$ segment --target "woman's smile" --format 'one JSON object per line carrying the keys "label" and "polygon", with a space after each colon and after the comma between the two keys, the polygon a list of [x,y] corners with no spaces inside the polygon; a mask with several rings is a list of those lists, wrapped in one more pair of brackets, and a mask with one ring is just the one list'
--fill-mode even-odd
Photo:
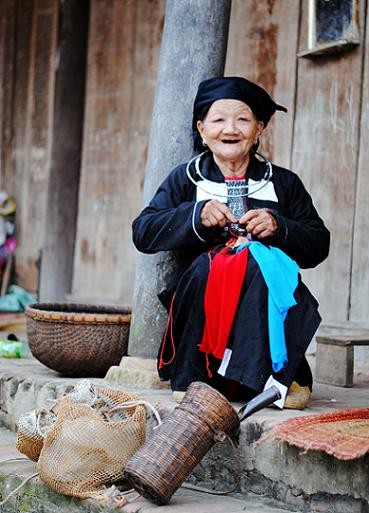
{"label": "woman's smile", "polygon": [[241,101],[230,99],[224,99],[213,102],[205,118],[197,123],[197,127],[205,145],[207,145],[214,156],[214,159],[224,175],[239,174],[240,169],[244,175],[249,158],[249,154],[250,150],[255,143],[264,128],[263,122],[257,120],[248,105]]}

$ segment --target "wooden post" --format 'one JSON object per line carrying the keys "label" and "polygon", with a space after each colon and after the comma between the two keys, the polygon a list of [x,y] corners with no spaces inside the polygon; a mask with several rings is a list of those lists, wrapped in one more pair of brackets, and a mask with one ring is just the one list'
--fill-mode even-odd
{"label": "wooden post", "polygon": [[41,262],[39,298],[42,301],[56,301],[65,299],[65,295],[71,291],[78,198],[84,107],[85,79],[89,5],[89,0],[66,0],[60,3],[58,51],[56,57],[56,73],[53,136],[48,191],[44,243]]}
{"label": "wooden post", "polygon": [[[192,132],[191,127],[193,102],[199,82],[206,78],[223,75],[226,54],[231,0],[167,0],[163,35],[160,54],[153,115],[149,145],[149,152],[144,185],[143,204],[147,204],[161,182],[175,165],[189,160],[193,152]],[[164,253],[155,255],[138,254],[134,289],[133,312],[128,354],[139,359],[155,359],[165,326],[167,316],[156,295],[163,289],[170,278],[175,264],[173,254]],[[115,381],[122,381],[111,368],[107,377]],[[148,363],[150,370],[155,367]],[[124,366],[124,357],[120,366]]]}
{"label": "wooden post", "polygon": [[[183,1],[169,0],[166,5],[165,22],[160,56],[155,99],[143,196],[144,204],[148,203],[161,182],[175,165],[186,161],[192,156],[192,107],[198,84],[203,79],[223,74],[226,53],[230,7],[230,0],[187,0]],[[134,291],[133,316],[128,354],[145,358],[155,358],[166,321],[166,314],[156,295],[164,288],[173,270],[173,256],[169,254],[147,255],[139,254],[137,261],[137,267]]]}

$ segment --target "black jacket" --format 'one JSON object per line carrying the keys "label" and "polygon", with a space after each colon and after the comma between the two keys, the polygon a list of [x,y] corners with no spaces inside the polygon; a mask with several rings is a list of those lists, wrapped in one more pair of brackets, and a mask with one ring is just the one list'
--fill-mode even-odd
{"label": "black jacket", "polygon": [[[133,222],[133,241],[138,250],[145,253],[153,253],[169,250],[186,250],[191,260],[211,246],[217,243],[221,234],[219,229],[203,227],[200,220],[201,208],[207,200],[196,201],[196,187],[186,173],[186,163],[175,168],[162,183],[148,206],[143,210]],[[273,185],[275,194],[273,199],[253,197],[247,198],[247,208],[270,208],[278,221],[278,231],[273,237],[261,241],[279,248],[296,261],[301,268],[311,268],[316,266],[326,258],[329,252],[330,234],[318,214],[308,193],[299,177],[289,170],[273,165],[270,181]],[[201,159],[201,172],[205,179],[218,183],[224,182],[224,177],[215,163],[210,152]],[[247,172],[247,180],[261,181],[266,175],[267,165],[252,156]],[[197,183],[200,179],[193,163],[189,168],[190,175]]]}

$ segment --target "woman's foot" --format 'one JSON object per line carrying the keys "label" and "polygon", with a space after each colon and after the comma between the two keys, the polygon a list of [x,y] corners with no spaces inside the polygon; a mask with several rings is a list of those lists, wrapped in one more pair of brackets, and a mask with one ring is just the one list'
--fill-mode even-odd
{"label": "woman's foot", "polygon": [[301,410],[305,408],[309,403],[311,399],[311,392],[309,386],[300,386],[295,380],[291,384],[286,397],[284,405],[284,408],[291,409],[297,409]]}

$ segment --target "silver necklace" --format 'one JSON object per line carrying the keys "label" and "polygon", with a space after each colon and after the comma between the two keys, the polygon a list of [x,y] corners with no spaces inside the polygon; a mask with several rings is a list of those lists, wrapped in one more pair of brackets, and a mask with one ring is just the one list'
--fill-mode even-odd
{"label": "silver necklace", "polygon": [[[207,193],[208,191],[201,183],[196,181],[191,175],[190,171],[190,167],[194,161],[196,173],[205,183],[209,183],[211,184],[215,183],[203,176],[200,169],[201,159],[208,151],[206,151],[194,157],[187,163],[186,168],[186,172],[187,176],[192,183],[198,188],[202,191]],[[248,197],[253,194],[259,191],[267,185],[270,180],[272,176],[272,164],[261,153],[254,152],[262,158],[266,165],[266,171],[263,177],[259,182],[262,182],[258,188],[249,191],[250,185],[246,184],[244,187],[249,190],[245,194],[232,195],[232,198]],[[227,194],[219,194],[212,192],[211,195],[224,198],[226,196],[227,198],[231,196]]]}

